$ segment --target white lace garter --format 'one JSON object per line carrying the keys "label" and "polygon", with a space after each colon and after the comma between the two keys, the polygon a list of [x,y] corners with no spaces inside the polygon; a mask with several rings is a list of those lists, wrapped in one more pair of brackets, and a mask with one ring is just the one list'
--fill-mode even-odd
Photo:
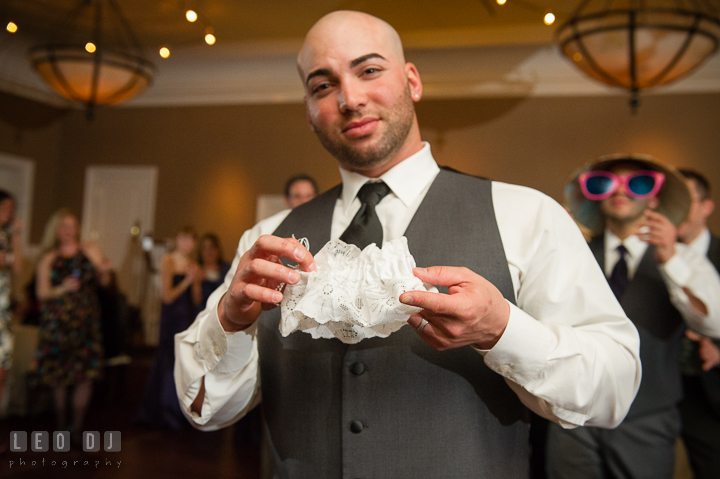
{"label": "white lace garter", "polygon": [[338,239],[328,242],[315,256],[316,272],[304,272],[298,269],[301,279],[296,285],[286,285],[281,306],[280,332],[284,337],[296,331],[303,331],[317,338],[337,338],[346,343],[356,343],[365,338],[388,336],[405,325],[409,316],[421,309],[400,303],[399,296],[406,291],[438,291],[434,286],[424,283],[411,273],[416,264],[409,251],[406,238],[402,237],[384,244],[381,250],[374,243],[361,250]]}

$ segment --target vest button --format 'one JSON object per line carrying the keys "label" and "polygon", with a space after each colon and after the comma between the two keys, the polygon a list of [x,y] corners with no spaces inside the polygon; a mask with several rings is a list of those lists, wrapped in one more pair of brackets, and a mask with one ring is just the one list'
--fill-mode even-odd
{"label": "vest button", "polygon": [[354,375],[358,376],[363,374],[365,371],[365,366],[363,363],[357,362],[351,365],[351,371]]}
{"label": "vest button", "polygon": [[350,424],[350,429],[353,433],[357,434],[361,433],[364,427],[363,423],[361,421],[357,420],[353,420]]}

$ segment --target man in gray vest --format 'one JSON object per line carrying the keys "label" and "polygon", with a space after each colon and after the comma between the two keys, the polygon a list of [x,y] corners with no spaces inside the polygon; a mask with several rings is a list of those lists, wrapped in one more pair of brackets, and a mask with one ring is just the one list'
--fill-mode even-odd
{"label": "man in gray vest", "polygon": [[677,407],[682,397],[680,366],[681,342],[686,326],[705,335],[720,336],[720,277],[707,259],[677,241],[677,227],[686,217],[690,207],[690,196],[683,177],[674,169],[648,156],[632,155],[610,155],[584,167],[574,174],[566,189],[566,201],[575,219],[596,235],[590,242],[590,247],[607,276],[610,286],[640,334],[640,354],[643,366],[643,376],[639,391],[625,420],[615,429],[581,428],[570,431],[551,424],[548,431],[547,454],[548,477],[552,479],[593,478],[672,479],[674,471],[675,444],[680,432],[680,415]]}
{"label": "man in gray vest", "polygon": [[[585,424],[612,428],[626,415],[640,381],[637,332],[620,308],[575,224],[560,205],[538,191],[460,174],[437,166],[428,144],[422,142],[413,104],[422,97],[422,84],[416,66],[406,62],[398,34],[388,23],[364,13],[341,11],[326,15],[310,29],[298,57],[298,69],[304,88],[308,122],[324,146],[339,162],[343,183],[299,207],[262,221],[242,236],[231,272],[190,328],[176,337],[176,374],[179,399],[188,418],[197,428],[210,430],[229,425],[261,401],[277,478],[526,478],[528,473],[528,409],[570,428]],[[318,270],[313,257],[329,240],[380,246],[404,236],[417,266],[413,273],[424,282],[439,286],[440,293],[408,291],[398,296],[400,302],[420,308],[402,328],[384,338],[374,337],[349,345],[337,339],[318,339],[299,331],[283,337],[278,330],[282,283],[297,284],[301,275],[279,260],[289,260],[311,275]],[[309,250],[295,239],[308,238]]]}
{"label": "man in gray vest", "polygon": [[[684,398],[680,405],[682,421],[682,435],[694,475],[696,479],[712,479],[720,477],[720,349],[717,341],[688,330],[685,337],[682,361]],[[706,177],[697,171],[686,169],[679,169],[680,173],[685,177],[692,201],[687,220],[678,228],[678,235],[681,242],[687,245],[700,255],[706,256],[720,272],[720,238],[711,234],[707,226],[707,219],[714,210],[710,184]]]}

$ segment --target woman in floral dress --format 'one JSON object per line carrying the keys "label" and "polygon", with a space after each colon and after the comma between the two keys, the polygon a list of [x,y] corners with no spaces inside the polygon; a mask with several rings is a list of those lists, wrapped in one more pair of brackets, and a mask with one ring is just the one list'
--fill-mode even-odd
{"label": "woman in floral dress", "polygon": [[37,276],[37,296],[41,303],[41,312],[39,345],[36,354],[36,377],[39,383],[53,387],[53,392],[58,430],[66,430],[68,423],[67,415],[68,389],[72,387],[72,408],[73,414],[71,432],[79,434],[92,391],[92,381],[102,376],[103,354],[100,318],[100,309],[97,291],[100,285],[109,282],[110,262],[104,258],[95,244],[78,242],[78,220],[69,210],[61,210],[53,215],[46,228],[43,244],[45,252],[38,265]]}
{"label": "woman in floral dress", "polygon": [[0,190],[0,403],[2,400],[5,381],[7,371],[10,367],[13,347],[13,339],[10,327],[11,317],[11,279],[13,272],[16,276],[21,273],[23,259],[20,247],[20,233],[21,229],[19,220],[14,218],[14,199],[6,190]]}

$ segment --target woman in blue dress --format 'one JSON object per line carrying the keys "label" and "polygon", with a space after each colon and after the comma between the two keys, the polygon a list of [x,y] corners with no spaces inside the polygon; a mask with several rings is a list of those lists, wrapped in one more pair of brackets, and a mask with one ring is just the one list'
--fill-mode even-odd
{"label": "woman in blue dress", "polygon": [[159,341],[155,356],[154,364],[150,372],[137,421],[153,426],[178,430],[188,424],[181,411],[173,377],[174,359],[174,336],[189,327],[195,318],[199,301],[196,284],[200,269],[194,258],[196,238],[193,228],[187,226],[180,229],[175,238],[175,249],[163,257],[160,270],[161,276],[161,288],[162,305],[161,309]]}
{"label": "woman in blue dress", "polygon": [[205,233],[200,240],[200,253],[199,257],[200,273],[195,285],[199,285],[199,293],[196,288],[196,294],[200,296],[198,311],[202,311],[205,307],[209,297],[223,282],[230,268],[230,264],[224,261],[221,244],[217,235],[213,233]]}

